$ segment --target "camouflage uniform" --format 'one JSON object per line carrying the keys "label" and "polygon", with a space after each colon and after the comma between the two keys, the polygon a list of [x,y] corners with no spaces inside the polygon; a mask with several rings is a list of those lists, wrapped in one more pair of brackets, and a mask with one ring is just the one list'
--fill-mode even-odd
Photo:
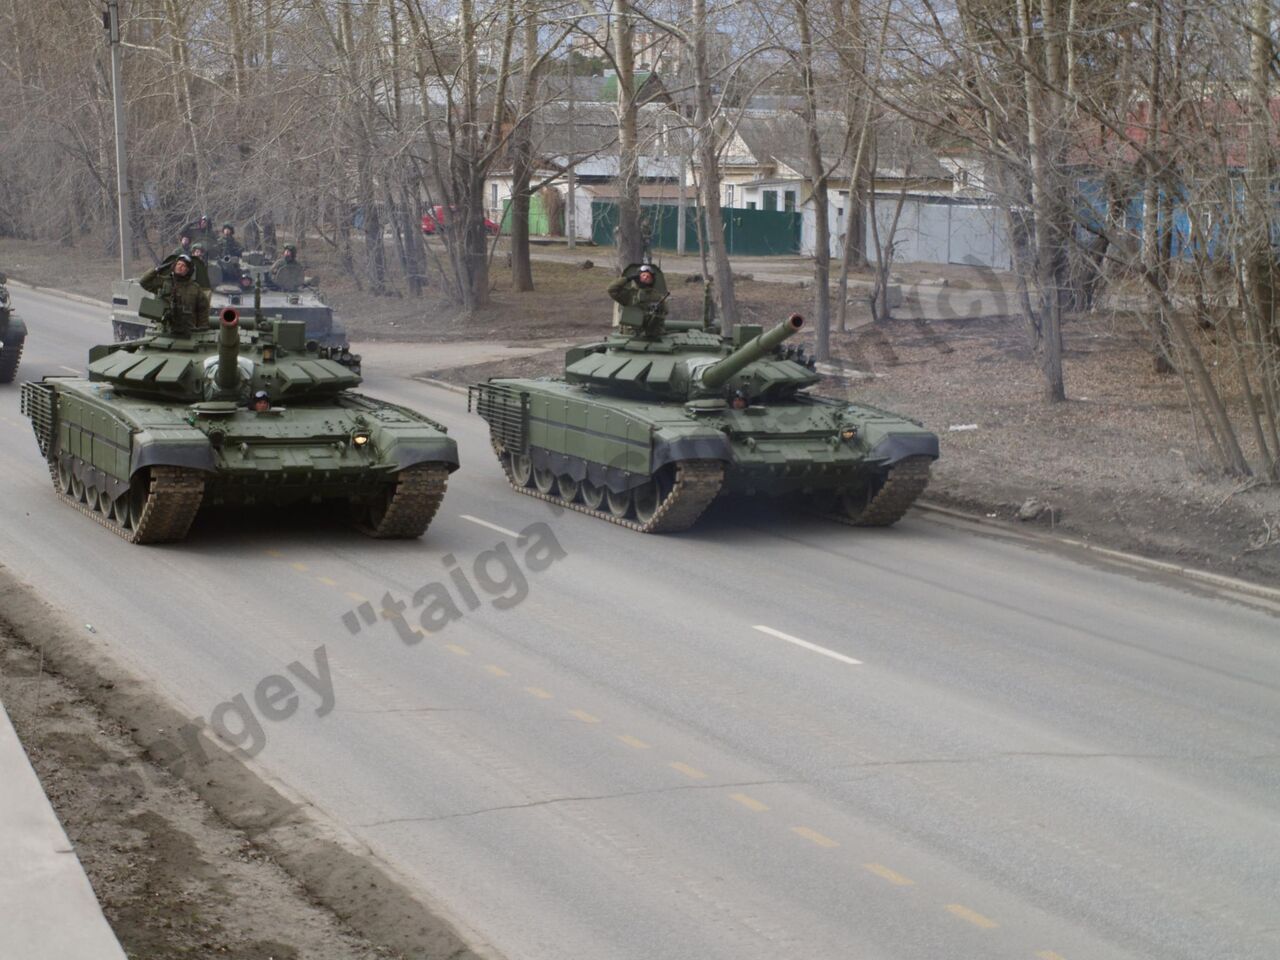
{"label": "camouflage uniform", "polygon": [[194,266],[190,277],[176,278],[171,271],[176,257],[172,257],[142,276],[139,282],[142,288],[162,300],[165,305],[165,316],[160,325],[169,333],[178,336],[188,336],[194,331],[208,329],[211,299],[209,289],[198,284]]}
{"label": "camouflage uniform", "polygon": [[282,291],[293,292],[301,288],[305,281],[305,271],[295,256],[291,258],[283,256],[274,263],[271,269],[271,279],[275,286]]}
{"label": "camouflage uniform", "polygon": [[620,311],[615,307],[614,327],[627,326],[639,327],[659,332],[667,316],[666,293],[663,288],[665,284],[656,281],[659,274],[657,268],[649,268],[655,275],[655,283],[648,287],[641,287],[635,278],[637,272],[634,266],[628,268],[627,272],[613,281],[607,289],[608,295],[624,309]]}
{"label": "camouflage uniform", "polygon": [[[216,240],[219,259],[237,259],[241,254],[243,249],[241,245],[235,237],[233,231],[231,235],[219,235]],[[224,228],[229,225],[224,225]]]}
{"label": "camouflage uniform", "polygon": [[200,241],[205,243],[208,249],[216,239],[211,220],[206,217],[204,219],[208,225],[204,227],[199,226],[199,220],[183,228],[180,234],[190,238],[193,243]]}

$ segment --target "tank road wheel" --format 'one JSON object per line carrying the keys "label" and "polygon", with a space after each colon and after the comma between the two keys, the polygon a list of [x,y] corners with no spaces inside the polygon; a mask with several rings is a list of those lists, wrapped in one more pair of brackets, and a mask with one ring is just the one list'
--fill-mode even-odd
{"label": "tank road wheel", "polygon": [[664,468],[640,486],[635,488],[633,494],[636,518],[643,524],[649,524],[657,516],[659,509],[671,492],[673,486],[670,469]]}
{"label": "tank road wheel", "polygon": [[510,453],[510,462],[511,476],[518,486],[525,487],[529,486],[533,473],[531,460],[526,454]]}
{"label": "tank road wheel", "polygon": [[583,485],[578,481],[576,481],[567,475],[559,475],[556,480],[556,489],[558,494],[561,499],[568,503],[572,503],[576,501]]}
{"label": "tank road wheel", "polygon": [[84,482],[73,474],[71,481],[70,497],[77,503],[85,503],[85,498],[86,488]]}
{"label": "tank road wheel", "polygon": [[547,495],[552,494],[557,485],[557,480],[556,476],[552,470],[548,468],[533,468],[533,479],[534,485],[538,492]]}
{"label": "tank road wheel", "polygon": [[632,492],[629,490],[619,493],[609,489],[605,495],[607,509],[612,516],[620,519],[624,518],[629,514],[632,503]]}
{"label": "tank road wheel", "polygon": [[56,485],[59,493],[70,496],[72,490],[73,478],[70,460],[64,456],[57,461]]}
{"label": "tank road wheel", "polygon": [[106,510],[102,509],[102,496],[95,486],[89,484],[85,491],[85,500],[86,504],[91,511],[106,513]]}
{"label": "tank road wheel", "polygon": [[130,514],[130,496],[127,492],[111,501],[109,517],[124,530],[133,529]]}
{"label": "tank road wheel", "polygon": [[364,511],[364,516],[358,525],[364,533],[379,539],[409,539],[422,536],[439,508],[447,487],[448,469],[444,464],[427,462],[407,467],[395,474],[394,480],[386,485]]}
{"label": "tank road wheel", "polygon": [[603,486],[598,486],[592,483],[588,480],[584,480],[580,485],[581,496],[584,504],[592,510],[599,510],[603,506],[606,495],[606,488]]}
{"label": "tank road wheel", "polygon": [[839,510],[833,517],[841,522],[856,526],[889,526],[899,520],[928,485],[932,458],[925,456],[913,456],[901,460],[888,470],[877,474],[860,487],[842,492],[839,499]]}

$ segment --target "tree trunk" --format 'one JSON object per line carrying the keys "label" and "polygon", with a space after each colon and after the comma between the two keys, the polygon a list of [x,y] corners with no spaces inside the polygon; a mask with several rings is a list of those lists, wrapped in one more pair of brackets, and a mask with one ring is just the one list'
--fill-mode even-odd
{"label": "tree trunk", "polygon": [[615,15],[614,50],[617,69],[617,105],[619,132],[617,255],[619,270],[643,259],[645,242],[641,229],[639,151],[637,124],[638,111],[635,85],[633,41],[634,37],[630,0],[613,0]]}

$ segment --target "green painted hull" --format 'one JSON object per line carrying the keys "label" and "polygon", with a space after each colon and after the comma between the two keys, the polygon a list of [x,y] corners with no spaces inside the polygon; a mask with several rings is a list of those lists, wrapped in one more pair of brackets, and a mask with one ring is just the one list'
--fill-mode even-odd
{"label": "green painted hull", "polygon": [[[358,499],[378,491],[400,471],[420,463],[458,464],[456,445],[440,425],[412,411],[345,391],[326,403],[280,408],[261,415],[241,406],[215,414],[195,411],[194,407],[121,394],[112,384],[75,378],[47,378],[40,383],[24,384],[24,410],[31,416],[41,448],[51,463],[70,456],[81,481],[115,498],[127,491],[141,470],[163,466],[196,471],[204,477],[204,503],[276,504],[327,499]],[[349,440],[360,429],[369,432],[369,443],[356,447]]]}
{"label": "green painted hull", "polygon": [[[669,464],[684,461],[721,461],[725,467],[721,492],[773,496],[846,491],[910,458],[937,458],[937,436],[914,422],[875,408],[800,394],[785,401],[736,410],[724,405],[661,402],[603,395],[560,380],[497,379],[472,388],[475,408],[490,424],[494,439],[503,449],[529,456],[536,467],[620,491],[643,484]],[[852,426],[853,438],[841,437]]]}

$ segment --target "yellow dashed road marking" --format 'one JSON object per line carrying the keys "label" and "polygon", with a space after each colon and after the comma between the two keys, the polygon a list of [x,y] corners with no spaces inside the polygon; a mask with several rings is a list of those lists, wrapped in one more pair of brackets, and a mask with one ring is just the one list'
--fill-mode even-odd
{"label": "yellow dashed road marking", "polygon": [[338,585],[336,581],[328,577],[318,576],[317,581],[327,586],[334,587]]}
{"label": "yellow dashed road marking", "polygon": [[839,846],[838,842],[818,832],[806,827],[800,826],[794,826],[790,828],[793,833],[813,843],[818,846],[826,848],[834,848]]}
{"label": "yellow dashed road marking", "polygon": [[913,885],[914,881],[879,863],[868,863],[864,865],[865,869],[897,886],[904,886]]}
{"label": "yellow dashed road marking", "polygon": [[1049,950],[1039,952],[1035,955],[1040,960],[1066,960],[1063,956],[1054,951]]}
{"label": "yellow dashed road marking", "polygon": [[281,558],[284,554],[280,550],[276,549],[267,549],[263,552],[267,555],[274,558]]}
{"label": "yellow dashed road marking", "polygon": [[509,672],[499,666],[492,664],[488,664],[483,669],[497,677],[506,677],[511,676]]}
{"label": "yellow dashed road marking", "polygon": [[553,695],[549,692],[541,688],[535,687],[525,687],[526,692],[539,699],[549,700],[553,698]]}
{"label": "yellow dashed road marking", "polygon": [[299,572],[305,572],[309,569],[307,564],[299,562],[291,563],[291,567],[295,570]]}
{"label": "yellow dashed road marking", "polygon": [[457,655],[462,656],[470,656],[470,651],[466,648],[456,644],[446,644],[445,648]]}
{"label": "yellow dashed road marking", "polygon": [[568,711],[570,715],[585,723],[592,724],[600,723],[600,719],[585,711],[580,709],[575,709]]}
{"label": "yellow dashed road marking", "polygon": [[681,762],[671,762],[670,767],[692,779],[706,779],[708,775],[704,772],[696,768]]}
{"label": "yellow dashed road marking", "polygon": [[948,904],[945,909],[953,915],[983,929],[991,929],[996,928],[1000,925],[993,920],[959,904]]}
{"label": "yellow dashed road marking", "polygon": [[644,750],[651,749],[649,744],[633,736],[627,735],[618,735],[617,739],[623,743],[636,749]]}
{"label": "yellow dashed road marking", "polygon": [[764,812],[770,809],[767,805],[743,793],[730,794],[730,798],[748,809],[757,812]]}
{"label": "yellow dashed road marking", "polygon": [[350,599],[357,602],[364,602],[368,599],[361,594],[354,592],[346,592],[345,595]]}

